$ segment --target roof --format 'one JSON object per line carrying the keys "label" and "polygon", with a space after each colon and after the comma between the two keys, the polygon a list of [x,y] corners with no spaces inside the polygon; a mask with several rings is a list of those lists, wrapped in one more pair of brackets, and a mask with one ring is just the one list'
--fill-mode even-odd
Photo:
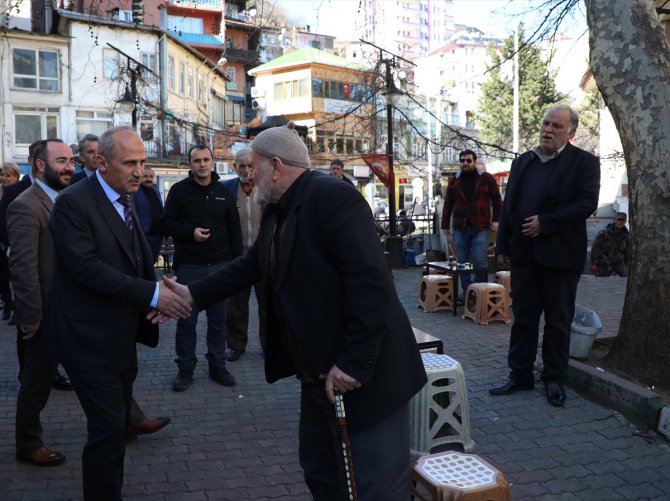
{"label": "roof", "polygon": [[269,62],[256,67],[249,71],[249,74],[255,75],[261,72],[277,69],[303,65],[308,64],[319,64],[327,66],[334,66],[359,71],[367,71],[368,68],[356,62],[313,48],[305,48],[284,55]]}

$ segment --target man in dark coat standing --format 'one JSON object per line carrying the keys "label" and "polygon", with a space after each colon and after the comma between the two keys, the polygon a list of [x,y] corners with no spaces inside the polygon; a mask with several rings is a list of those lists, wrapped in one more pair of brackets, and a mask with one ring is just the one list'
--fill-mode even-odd
{"label": "man in dark coat standing", "polygon": [[150,248],[154,264],[158,259],[163,240],[163,233],[160,227],[160,222],[163,212],[163,203],[158,189],[155,183],[155,176],[153,170],[149,167],[145,167],[140,187],[134,196],[135,206],[140,224]]}
{"label": "man in dark coat standing", "polygon": [[533,367],[537,351],[540,315],[544,312],[545,322],[542,351],[543,367],[541,378],[545,386],[548,403],[555,406],[563,406],[566,398],[564,387],[569,357],[570,328],[574,315],[577,285],[586,260],[587,235],[585,221],[597,208],[600,183],[599,160],[591,154],[570,144],[578,125],[578,116],[569,106],[560,105],[548,111],[542,122],[539,147],[518,157],[512,165],[497,236],[496,253],[500,264],[511,264],[511,294],[513,298],[514,323],[512,327],[508,360],[511,371],[507,381],[489,390],[492,395],[504,395],[534,388]]}
{"label": "man in dark coat standing", "polygon": [[47,307],[44,335],[68,373],[87,418],[88,438],[81,460],[85,501],[120,500],[123,477],[124,447],[129,418],[132,387],[137,371],[136,341],[152,346],[158,343],[158,328],[144,318],[153,307],[173,319],[189,315],[191,307],[163,285],[156,282],[150,252],[129,198],[139,187],[146,157],[143,141],[130,127],[115,127],[100,136],[97,155],[98,169],[94,175],[61,192],[55,204],[50,223],[54,247],[54,276]]}
{"label": "man in dark coat standing", "polygon": [[287,126],[266,129],[251,142],[254,185],[259,202],[268,204],[263,214],[258,238],[248,252],[207,277],[184,286],[170,281],[170,286],[201,309],[263,279],[267,312],[266,379],[271,383],[296,374],[302,385],[299,436],[299,453],[307,484],[316,500],[345,499],[346,483],[341,444],[334,409],[335,393],[344,395],[359,500],[405,501],[409,496],[409,400],[427,381],[408,317],[399,301],[376,232],[369,206],[360,194],[336,178],[310,170],[310,156],[290,121]]}

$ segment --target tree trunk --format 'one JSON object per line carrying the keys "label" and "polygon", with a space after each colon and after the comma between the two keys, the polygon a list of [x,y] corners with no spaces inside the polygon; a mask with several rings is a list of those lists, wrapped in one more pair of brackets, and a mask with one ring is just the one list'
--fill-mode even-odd
{"label": "tree trunk", "polygon": [[670,48],[651,0],[585,0],[590,37],[590,63],[597,85],[612,115],[622,142],[628,173],[632,257],[623,313],[617,339],[608,359],[614,369],[622,370],[649,384],[668,383],[670,377],[670,217]]}

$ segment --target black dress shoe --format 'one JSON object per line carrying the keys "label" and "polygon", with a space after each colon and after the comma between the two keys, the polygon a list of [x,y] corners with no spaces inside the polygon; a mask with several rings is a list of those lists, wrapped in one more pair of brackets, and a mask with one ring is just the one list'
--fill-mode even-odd
{"label": "black dress shoe", "polygon": [[16,318],[15,313],[12,313],[11,317],[8,323],[9,326],[13,326],[17,324],[17,322]]}
{"label": "black dress shoe", "polygon": [[557,383],[546,383],[545,387],[547,400],[552,406],[563,407],[566,399],[566,395],[565,391],[562,386]]}
{"label": "black dress shoe", "polygon": [[12,315],[12,308],[8,307],[4,307],[6,308],[3,310],[2,317],[1,317],[3,321],[9,320]]}
{"label": "black dress shoe", "polygon": [[239,359],[244,352],[244,350],[236,350],[232,349],[228,355],[227,360],[232,362],[235,361],[239,360]]}
{"label": "black dress shoe", "polygon": [[534,389],[534,382],[523,381],[519,379],[514,376],[510,375],[501,385],[489,389],[489,393],[492,395],[507,395],[513,393],[517,391],[526,391]]}
{"label": "black dress shoe", "polygon": [[53,388],[63,391],[71,391],[74,389],[69,379],[58,372],[53,383]]}

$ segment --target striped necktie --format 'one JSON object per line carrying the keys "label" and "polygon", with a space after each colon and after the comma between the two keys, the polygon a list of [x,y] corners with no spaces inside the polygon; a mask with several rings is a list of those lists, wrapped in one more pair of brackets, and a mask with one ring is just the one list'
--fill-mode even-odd
{"label": "striped necktie", "polygon": [[118,202],[123,206],[124,216],[124,220],[126,225],[128,229],[132,231],[134,227],[133,223],[132,214],[131,204],[130,199],[128,195],[123,195],[118,198]]}

